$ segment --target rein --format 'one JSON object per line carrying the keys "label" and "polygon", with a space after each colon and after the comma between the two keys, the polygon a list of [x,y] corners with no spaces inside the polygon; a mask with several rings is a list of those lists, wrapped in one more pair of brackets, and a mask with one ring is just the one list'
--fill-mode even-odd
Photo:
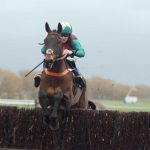
{"label": "rein", "polygon": [[67,54],[63,55],[63,56],[56,59],[55,61],[57,61],[62,60],[66,58]]}

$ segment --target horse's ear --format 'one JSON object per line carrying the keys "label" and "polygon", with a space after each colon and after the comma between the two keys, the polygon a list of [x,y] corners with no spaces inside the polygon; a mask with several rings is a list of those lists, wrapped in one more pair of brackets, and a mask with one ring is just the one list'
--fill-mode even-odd
{"label": "horse's ear", "polygon": [[51,30],[48,23],[46,21],[45,26],[46,33],[47,31],[48,33],[52,31]]}
{"label": "horse's ear", "polygon": [[62,27],[61,23],[58,23],[57,32],[60,33],[61,33],[62,29]]}

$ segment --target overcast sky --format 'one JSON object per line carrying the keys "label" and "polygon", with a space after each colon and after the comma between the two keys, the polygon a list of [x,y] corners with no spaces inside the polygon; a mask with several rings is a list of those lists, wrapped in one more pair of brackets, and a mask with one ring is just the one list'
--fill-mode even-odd
{"label": "overcast sky", "polygon": [[[150,0],[74,0],[31,0],[0,0],[0,68],[7,69],[17,72],[23,69],[32,69],[43,60],[43,56],[40,51],[41,47],[38,43],[43,41],[46,35],[44,25],[47,20],[52,29],[56,28],[59,21],[69,21],[73,27],[73,32],[78,38],[82,46],[86,52],[86,57],[77,59],[77,64],[82,74],[86,77],[100,76],[121,83],[132,85],[143,84],[150,85],[150,35]],[[43,68],[38,68],[40,72]]]}

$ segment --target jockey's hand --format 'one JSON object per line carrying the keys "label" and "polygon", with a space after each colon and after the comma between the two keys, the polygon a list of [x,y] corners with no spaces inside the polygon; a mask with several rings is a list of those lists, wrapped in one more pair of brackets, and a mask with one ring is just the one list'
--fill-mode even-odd
{"label": "jockey's hand", "polygon": [[71,50],[65,49],[63,51],[63,55],[71,55],[73,52]]}

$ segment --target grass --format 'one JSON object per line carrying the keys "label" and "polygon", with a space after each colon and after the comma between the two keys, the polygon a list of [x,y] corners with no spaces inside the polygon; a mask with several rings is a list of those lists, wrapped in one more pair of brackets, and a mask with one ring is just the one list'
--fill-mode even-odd
{"label": "grass", "polygon": [[95,102],[103,104],[106,108],[106,109],[111,110],[115,110],[129,112],[133,111],[140,112],[150,112],[150,100],[138,100],[138,102],[134,103],[126,103],[122,100],[123,101],[119,100],[98,100]]}
{"label": "grass", "polygon": [[[108,110],[115,110],[125,112],[129,112],[133,111],[140,112],[150,112],[150,100],[140,100],[140,99],[135,103],[126,103],[122,100],[95,100],[95,102],[101,104]],[[20,108],[31,109],[35,108],[35,105],[31,105],[25,104],[27,105],[15,104],[17,105],[13,104],[7,104],[3,105],[0,106],[14,106]]]}

